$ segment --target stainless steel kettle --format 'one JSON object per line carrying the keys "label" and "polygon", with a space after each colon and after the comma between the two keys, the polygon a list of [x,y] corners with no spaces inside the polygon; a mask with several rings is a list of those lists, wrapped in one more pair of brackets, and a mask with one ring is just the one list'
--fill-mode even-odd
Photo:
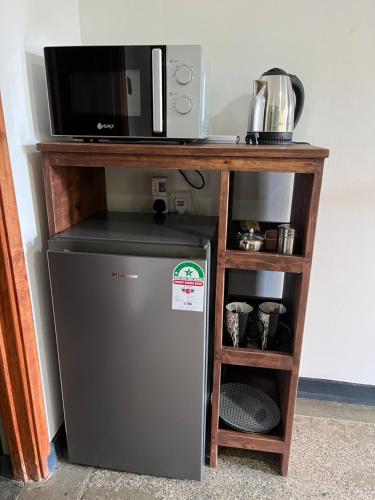
{"label": "stainless steel kettle", "polygon": [[274,68],[262,74],[259,79],[254,81],[254,91],[250,109],[248,133],[246,139],[246,144],[287,144],[292,142],[293,131],[298,122],[302,112],[304,103],[304,88],[301,81],[294,75],[289,74],[285,71],[279,68]]}

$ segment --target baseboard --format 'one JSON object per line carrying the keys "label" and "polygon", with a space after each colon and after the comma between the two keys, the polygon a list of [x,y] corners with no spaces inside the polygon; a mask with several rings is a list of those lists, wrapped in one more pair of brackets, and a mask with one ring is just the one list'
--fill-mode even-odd
{"label": "baseboard", "polygon": [[298,398],[333,401],[343,403],[375,406],[375,386],[358,384],[330,380],[303,378],[303,377],[299,379],[298,391]]}

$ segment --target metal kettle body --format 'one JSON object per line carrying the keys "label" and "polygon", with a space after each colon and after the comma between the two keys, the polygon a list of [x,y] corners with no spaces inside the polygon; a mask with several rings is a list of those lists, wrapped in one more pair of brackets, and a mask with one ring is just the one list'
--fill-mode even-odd
{"label": "metal kettle body", "polygon": [[245,140],[249,144],[287,144],[292,141],[293,131],[302,113],[304,101],[304,89],[301,81],[294,75],[290,75],[283,70],[278,68],[273,68],[262,75],[259,79],[254,81],[254,90],[250,108],[249,123],[248,133]]}

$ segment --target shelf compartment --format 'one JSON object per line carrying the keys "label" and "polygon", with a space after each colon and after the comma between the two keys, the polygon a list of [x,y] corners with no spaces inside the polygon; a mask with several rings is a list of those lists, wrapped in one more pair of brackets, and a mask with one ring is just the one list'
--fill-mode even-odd
{"label": "shelf compartment", "polygon": [[236,365],[222,364],[222,383],[241,383],[248,384],[253,387],[266,393],[276,402],[280,410],[280,415],[281,419],[279,424],[269,432],[260,434],[243,432],[232,428],[219,417],[218,444],[222,446],[241,448],[252,450],[279,453],[283,453],[286,448],[285,429],[287,418],[285,394],[288,392],[288,388],[290,377],[292,372],[278,369],[271,369],[248,366],[248,367]]}
{"label": "shelf compartment", "polygon": [[231,347],[223,346],[221,352],[221,362],[224,364],[242,366],[250,366],[260,368],[266,368],[282,370],[292,370],[293,364],[293,357],[289,354],[276,351],[262,351],[261,349],[249,347],[243,348]]}
{"label": "shelf compartment", "polygon": [[239,250],[226,250],[223,254],[223,264],[225,268],[236,269],[262,270],[295,273],[302,273],[305,267],[310,261],[304,257],[293,255],[287,255],[274,253],[258,252],[246,252]]}
{"label": "shelf compartment", "polygon": [[282,454],[285,450],[285,441],[280,436],[261,434],[244,433],[244,432],[226,429],[218,429],[218,445],[223,446],[244,449],[258,451],[277,453]]}
{"label": "shelf compartment", "polygon": [[[221,344],[221,350],[217,350],[218,359],[223,363],[238,365],[271,368],[285,370],[291,370],[295,365],[294,355],[297,323],[296,296],[299,292],[303,273],[285,273],[270,271],[262,271],[261,277],[258,270],[251,270],[225,269],[225,287]],[[279,320],[290,328],[292,336],[288,336],[281,325],[276,334],[280,336],[281,343],[262,351],[258,327],[259,317],[258,309],[262,302],[274,302],[283,304],[286,308],[286,313],[279,316]],[[246,342],[241,343],[241,347],[234,347],[233,342],[226,325],[226,305],[233,302],[245,302],[253,308],[249,316],[246,334]],[[274,294],[268,295],[270,284],[273,288]]]}
{"label": "shelf compartment", "polygon": [[[294,248],[294,254],[304,256],[311,257],[311,251],[307,239],[311,240],[311,235],[308,235],[308,230],[314,180],[314,175],[310,173],[300,173],[293,175],[278,173],[271,177],[265,173],[246,172],[248,173],[231,174],[229,194],[229,207],[227,215],[227,233],[226,248],[232,250],[237,249],[236,235],[240,230],[240,220],[251,219],[258,221],[262,235],[267,229],[277,229],[279,224],[288,223],[296,230],[296,236]],[[277,189],[288,191],[293,185],[293,191],[290,209],[285,206],[277,207],[277,201],[272,199],[277,185]]]}

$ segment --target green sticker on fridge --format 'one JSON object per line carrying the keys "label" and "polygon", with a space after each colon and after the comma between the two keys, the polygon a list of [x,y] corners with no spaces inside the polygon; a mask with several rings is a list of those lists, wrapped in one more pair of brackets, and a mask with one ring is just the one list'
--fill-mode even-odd
{"label": "green sticker on fridge", "polygon": [[178,264],[173,271],[172,288],[172,309],[176,310],[203,311],[204,305],[205,274],[204,271],[200,265],[191,261],[185,261]]}

